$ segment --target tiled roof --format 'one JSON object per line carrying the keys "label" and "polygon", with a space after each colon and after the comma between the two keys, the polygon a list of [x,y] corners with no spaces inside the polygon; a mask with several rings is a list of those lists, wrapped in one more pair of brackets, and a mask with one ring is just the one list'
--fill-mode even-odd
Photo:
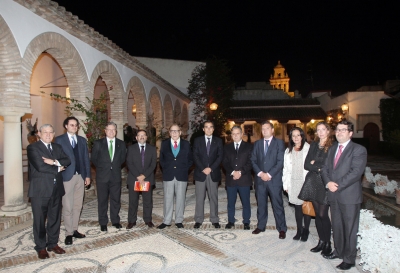
{"label": "tiled roof", "polygon": [[313,107],[299,107],[291,106],[293,107],[265,108],[235,108],[230,110],[230,116],[229,120],[238,121],[254,120],[256,121],[273,120],[277,120],[280,122],[286,122],[290,120],[310,121],[312,119],[325,119],[327,116],[323,109],[319,106]]}
{"label": "tiled roof", "polygon": [[320,105],[320,102],[316,99],[279,99],[275,100],[233,100],[232,103],[232,107],[239,107],[270,106],[297,106],[314,105],[312,106]]}

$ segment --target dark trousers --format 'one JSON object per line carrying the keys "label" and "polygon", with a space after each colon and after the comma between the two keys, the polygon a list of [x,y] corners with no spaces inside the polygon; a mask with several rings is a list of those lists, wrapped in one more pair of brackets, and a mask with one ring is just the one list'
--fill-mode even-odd
{"label": "dark trousers", "polygon": [[152,221],[153,196],[153,186],[150,186],[150,187],[149,191],[144,191],[142,192],[133,190],[134,186],[133,184],[132,187],[129,187],[129,200],[128,219],[128,223],[132,223],[137,221],[137,214],[139,202],[139,197],[140,193],[142,194],[143,210],[143,220],[146,224],[147,223]]}
{"label": "dark trousers", "polygon": [[234,187],[227,186],[227,194],[228,202],[227,206],[228,212],[228,221],[232,223],[235,223],[235,208],[237,197],[237,193],[239,193],[242,205],[242,210],[243,224],[249,224],[250,222],[251,213],[250,200],[250,187],[248,186],[232,186]]}
{"label": "dark trousers", "polygon": [[281,186],[276,187],[270,186],[269,182],[260,182],[257,184],[256,193],[258,207],[257,210],[257,216],[258,222],[257,227],[261,230],[265,230],[267,224],[268,218],[268,195],[271,201],[276,224],[276,228],[278,231],[282,231],[286,232],[287,230],[286,222],[285,218],[285,214],[283,206],[282,191],[283,187]]}
{"label": "dark trousers", "polygon": [[332,225],[333,234],[335,250],[335,254],[339,257],[343,259],[343,261],[350,264],[354,264],[356,259],[357,251],[357,235],[359,224],[360,212],[361,204],[342,204],[336,201],[329,202],[331,207]]}
{"label": "dark trousers", "polygon": [[121,181],[116,182],[110,181],[106,183],[97,183],[96,187],[97,187],[98,212],[99,225],[107,225],[109,220],[107,213],[108,209],[108,199],[110,199],[110,216],[112,224],[116,224],[120,223],[119,213],[121,205],[120,198],[121,200]]}
{"label": "dark trousers", "polygon": [[[58,243],[60,231],[61,215],[61,202],[62,198],[56,191],[56,187],[54,187],[53,193],[51,197],[30,197],[33,216],[33,231],[35,246],[35,250],[38,251],[45,249],[46,247],[51,248],[55,247]],[[47,220],[47,226],[46,223],[46,218]]]}

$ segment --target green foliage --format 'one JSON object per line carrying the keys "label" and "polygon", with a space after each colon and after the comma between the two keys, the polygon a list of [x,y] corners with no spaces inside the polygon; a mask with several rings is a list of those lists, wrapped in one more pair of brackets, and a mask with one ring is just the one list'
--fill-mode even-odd
{"label": "green foliage", "polygon": [[[232,100],[234,87],[233,81],[231,80],[230,71],[225,61],[219,60],[214,57],[206,60],[206,65],[200,65],[195,68],[189,81],[188,94],[190,99],[194,102],[195,106],[193,110],[193,117],[190,121],[191,129],[195,132],[202,130],[203,123],[207,120],[212,120],[215,125],[215,135],[220,135],[224,130],[224,125],[227,121]],[[212,112],[208,107],[213,103],[218,103],[218,109]]]}
{"label": "green foliage", "polygon": [[[100,95],[99,99],[91,99],[86,97],[87,102],[83,102],[78,100],[65,97],[58,94],[50,93],[50,96],[58,101],[67,103],[66,110],[67,116],[71,116],[75,113],[79,112],[86,116],[85,120],[80,120],[81,127],[86,136],[89,150],[91,150],[94,141],[103,137],[104,135],[104,129],[108,121],[107,108],[107,95],[106,91]],[[46,94],[42,90],[41,93]],[[110,104],[114,103],[110,100]]]}
{"label": "green foliage", "polygon": [[382,134],[384,141],[388,141],[391,142],[391,138],[390,135],[391,135],[393,131],[398,130],[400,127],[400,101],[397,99],[381,99],[380,102],[381,121],[382,125]]}

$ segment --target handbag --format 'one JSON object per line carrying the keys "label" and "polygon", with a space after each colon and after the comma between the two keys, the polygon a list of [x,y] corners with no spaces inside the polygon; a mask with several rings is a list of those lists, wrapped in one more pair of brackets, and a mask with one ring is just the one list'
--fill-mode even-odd
{"label": "handbag", "polygon": [[302,205],[302,208],[303,214],[308,215],[314,217],[316,216],[314,208],[312,204],[312,202],[308,201],[304,201]]}

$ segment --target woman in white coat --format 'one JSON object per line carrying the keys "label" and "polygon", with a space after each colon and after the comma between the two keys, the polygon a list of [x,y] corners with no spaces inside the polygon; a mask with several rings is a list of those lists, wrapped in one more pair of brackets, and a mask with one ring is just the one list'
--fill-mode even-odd
{"label": "woman in white coat", "polygon": [[[289,145],[285,152],[284,156],[283,181],[283,188],[288,194],[289,198],[289,202],[293,204],[295,208],[295,215],[297,227],[297,232],[293,239],[296,240],[307,241],[309,234],[309,229],[311,218],[311,216],[303,214],[302,209],[303,200],[298,199],[298,196],[305,180],[306,174],[309,172],[304,169],[304,162],[310,146],[306,141],[305,133],[300,127],[295,127],[290,130],[289,137]],[[304,220],[304,227],[303,224],[303,218]]]}

